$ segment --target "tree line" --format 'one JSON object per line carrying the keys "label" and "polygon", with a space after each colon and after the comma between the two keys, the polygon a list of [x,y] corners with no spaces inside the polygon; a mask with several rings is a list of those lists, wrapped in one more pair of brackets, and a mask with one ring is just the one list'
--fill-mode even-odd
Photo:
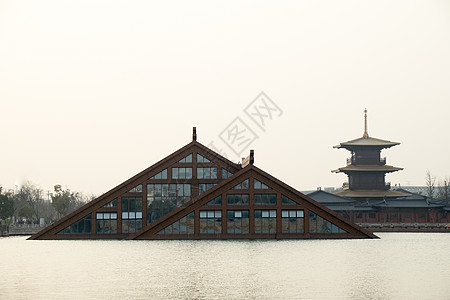
{"label": "tree line", "polygon": [[0,186],[0,223],[8,225],[20,223],[24,222],[29,223],[39,224],[41,219],[44,219],[45,224],[49,224],[61,218],[77,209],[95,198],[93,195],[87,196],[79,192],[74,192],[69,189],[65,189],[59,184],[54,186],[54,192],[46,194],[43,189],[28,181],[18,189],[10,191],[3,191]]}

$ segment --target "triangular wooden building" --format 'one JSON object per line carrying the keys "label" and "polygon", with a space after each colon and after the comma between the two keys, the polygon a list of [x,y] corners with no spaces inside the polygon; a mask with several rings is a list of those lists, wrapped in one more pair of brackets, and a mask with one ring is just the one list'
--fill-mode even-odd
{"label": "triangular wooden building", "polygon": [[236,164],[197,142],[194,128],[193,141],[172,154],[36,234],[29,239],[260,239],[361,238],[377,238],[372,234],[253,165],[254,159],[253,150],[242,164]]}

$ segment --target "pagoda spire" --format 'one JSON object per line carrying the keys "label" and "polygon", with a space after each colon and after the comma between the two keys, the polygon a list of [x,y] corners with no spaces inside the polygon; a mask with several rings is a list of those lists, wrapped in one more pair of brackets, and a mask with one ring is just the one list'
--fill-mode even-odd
{"label": "pagoda spire", "polygon": [[369,136],[367,130],[367,109],[365,109],[364,112],[364,131],[363,138],[368,138]]}

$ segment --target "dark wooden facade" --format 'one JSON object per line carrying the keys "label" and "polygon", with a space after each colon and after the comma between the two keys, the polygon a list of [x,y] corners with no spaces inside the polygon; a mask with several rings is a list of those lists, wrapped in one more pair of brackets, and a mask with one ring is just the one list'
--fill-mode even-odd
{"label": "dark wooden facade", "polygon": [[29,239],[248,239],[263,238],[267,239],[352,238],[376,238],[373,234],[350,222],[338,214],[261,170],[253,165],[253,152],[243,165],[235,164],[199,143],[194,129],[193,141],[179,150],[38,233]]}
{"label": "dark wooden facade", "polygon": [[[365,202],[361,202],[360,199],[350,199],[319,190],[308,194],[309,197],[335,211],[355,223],[372,223],[376,224],[391,223],[450,223],[450,208],[445,206],[445,204],[428,200],[426,196],[418,194],[411,193],[410,196],[398,198],[387,198],[382,200],[376,199],[365,199]],[[400,189],[399,192],[408,193],[408,191]]]}

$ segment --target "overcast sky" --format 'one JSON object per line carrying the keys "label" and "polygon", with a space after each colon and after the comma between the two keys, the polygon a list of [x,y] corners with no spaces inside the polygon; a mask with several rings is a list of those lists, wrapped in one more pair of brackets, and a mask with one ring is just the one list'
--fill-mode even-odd
{"label": "overcast sky", "polygon": [[[229,159],[237,161],[251,149],[255,149],[255,165],[299,190],[314,189],[319,186],[341,186],[347,179],[344,174],[334,174],[329,171],[345,165],[350,152],[331,148],[338,143],[363,136],[363,108],[369,109],[369,136],[400,142],[399,146],[383,151],[388,163],[405,169],[387,176],[387,181],[404,185],[423,185],[426,169],[439,178],[450,175],[449,153],[450,73],[450,1],[132,1],[104,0],[68,1],[0,0],[0,184],[7,189],[29,180],[49,191],[57,184],[85,193],[99,194],[105,192],[190,142],[193,126],[197,127],[198,141],[206,145],[212,142],[226,153]],[[219,136],[237,116],[258,136],[241,156],[234,153]],[[264,131],[243,112],[262,90],[281,109],[266,120]]]}

